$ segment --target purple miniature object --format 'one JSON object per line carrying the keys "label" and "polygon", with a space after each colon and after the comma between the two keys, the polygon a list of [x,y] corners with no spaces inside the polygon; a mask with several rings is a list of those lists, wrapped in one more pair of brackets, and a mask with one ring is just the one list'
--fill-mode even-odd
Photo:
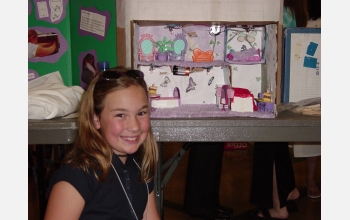
{"label": "purple miniature object", "polygon": [[258,102],[257,107],[258,105],[258,111],[264,113],[274,113],[274,102],[260,102],[262,101]]}
{"label": "purple miniature object", "polygon": [[258,102],[257,106],[258,104],[258,111],[261,112],[265,112],[265,102]]}
{"label": "purple miniature object", "polygon": [[265,113],[273,113],[274,111],[274,104],[272,101],[271,103],[269,102],[265,104]]}
{"label": "purple miniature object", "polygon": [[242,51],[230,51],[226,56],[227,59],[231,61],[240,62],[257,62],[261,60],[260,53],[260,49],[257,49],[252,48]]}

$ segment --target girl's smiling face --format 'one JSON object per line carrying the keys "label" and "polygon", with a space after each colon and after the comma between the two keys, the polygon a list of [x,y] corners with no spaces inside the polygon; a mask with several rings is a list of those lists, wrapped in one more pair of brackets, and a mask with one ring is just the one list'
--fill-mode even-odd
{"label": "girl's smiling face", "polygon": [[94,115],[94,124],[95,128],[100,130],[101,134],[106,140],[111,147],[114,153],[119,154],[131,154],[135,153],[146,138],[150,129],[150,116],[148,100],[144,90],[141,87],[133,85],[125,89],[115,91],[107,95],[104,101],[104,107],[100,116]]}

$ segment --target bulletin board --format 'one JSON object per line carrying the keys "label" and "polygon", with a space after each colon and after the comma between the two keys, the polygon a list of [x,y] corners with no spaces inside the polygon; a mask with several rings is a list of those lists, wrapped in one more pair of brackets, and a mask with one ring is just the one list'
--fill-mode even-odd
{"label": "bulletin board", "polygon": [[282,91],[282,102],[296,102],[301,100],[310,98],[321,97],[321,28],[288,28],[284,30],[284,68],[282,80],[283,80]]}

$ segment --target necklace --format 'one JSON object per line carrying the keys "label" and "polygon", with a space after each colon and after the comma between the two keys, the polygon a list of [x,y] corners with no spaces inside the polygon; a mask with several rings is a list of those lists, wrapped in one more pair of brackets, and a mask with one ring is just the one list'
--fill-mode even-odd
{"label": "necklace", "polygon": [[127,154],[115,154],[119,157],[127,157],[129,155]]}
{"label": "necklace", "polygon": [[[136,219],[138,220],[137,216],[135,212],[131,202],[122,183],[117,171],[116,170],[113,164],[111,162],[111,165],[117,176],[120,183],[120,185],[121,185],[127,199],[132,210],[134,214]],[[148,184],[146,184],[147,190],[147,199],[149,194]],[[140,169],[140,168],[136,161],[133,158],[134,163],[136,164],[139,169]],[[147,202],[146,209],[147,209],[148,204],[148,200]],[[148,219],[148,213],[146,215],[147,217],[146,218]],[[121,155],[124,156],[126,155]]]}

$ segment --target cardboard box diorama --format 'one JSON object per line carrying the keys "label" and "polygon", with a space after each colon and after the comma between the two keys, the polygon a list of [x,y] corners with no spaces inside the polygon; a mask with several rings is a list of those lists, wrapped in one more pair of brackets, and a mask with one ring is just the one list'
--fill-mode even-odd
{"label": "cardboard box diorama", "polygon": [[108,61],[111,66],[116,66],[116,28],[116,24],[115,1],[107,1],[97,2],[93,0],[63,0],[59,1],[43,0],[28,0],[28,81],[44,75],[58,71],[60,74],[66,86],[78,85],[86,89],[88,82],[84,80],[89,78],[98,72],[98,63],[101,61]]}
{"label": "cardboard box diorama", "polygon": [[[153,25],[149,23],[135,22],[133,32],[133,57],[139,69],[145,73],[145,80],[149,87],[153,86],[159,89],[153,95],[152,103],[156,103],[158,98],[160,104],[151,104],[160,108],[179,106],[185,104],[217,104],[220,108],[223,99],[227,99],[225,105],[233,111],[258,111],[253,102],[263,102],[258,97],[265,92],[272,93],[269,102],[274,102],[276,83],[277,48],[276,29],[277,24],[270,24],[255,26],[246,26],[238,28],[234,25],[214,25],[202,23],[198,24],[188,24],[184,23],[174,24],[165,23]],[[237,97],[221,91],[224,84],[231,88],[236,88],[236,93],[242,97]],[[175,87],[180,91],[179,101],[162,100],[162,97],[173,97]],[[248,94],[251,104],[250,109],[240,107],[246,102],[238,103],[240,98],[245,99]],[[227,59],[227,54],[235,54],[232,60]],[[258,56],[245,54],[256,51]],[[238,53],[240,53],[241,60],[236,59]]]}

